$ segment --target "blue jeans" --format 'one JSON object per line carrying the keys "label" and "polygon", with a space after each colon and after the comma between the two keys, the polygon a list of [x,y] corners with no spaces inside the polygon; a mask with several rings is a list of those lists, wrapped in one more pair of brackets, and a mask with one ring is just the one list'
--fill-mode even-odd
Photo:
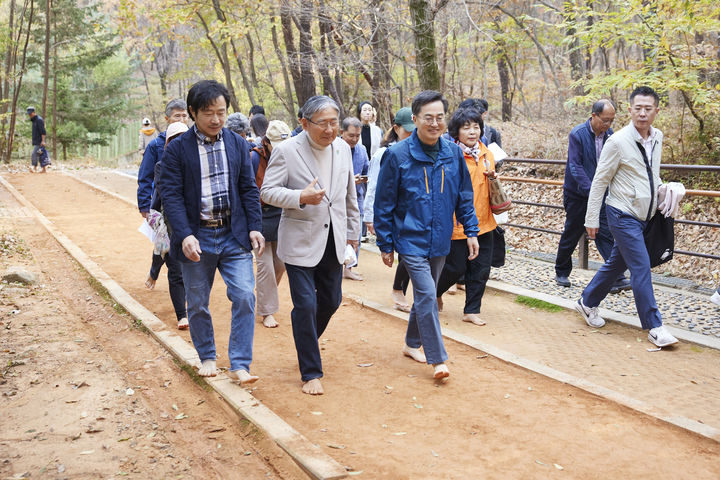
{"label": "blue jeans", "polygon": [[[581,198],[565,194],[563,199],[563,203],[566,214],[566,219],[561,237],[558,245],[555,268],[557,276],[568,277],[572,270],[572,256],[582,235],[586,230],[584,225],[587,206],[587,199]],[[599,222],[599,230],[595,240],[597,249],[606,262],[610,257],[614,241],[609,228],[604,203],[600,212]],[[624,271],[621,275],[624,277]]]}
{"label": "blue jeans", "polygon": [[202,251],[200,262],[182,262],[182,274],[186,292],[189,327],[192,340],[201,361],[216,359],[213,324],[208,305],[216,270],[218,270],[227,286],[227,297],[232,302],[231,313],[231,327],[228,353],[231,371],[242,369],[248,371],[252,360],[252,351],[254,331],[254,279],[252,254],[238,243],[228,226],[220,228],[200,228],[197,237]]}
{"label": "blue jeans", "polygon": [[636,307],[643,329],[651,329],[662,325],[662,319],[656,304],[651,277],[651,272],[649,256],[644,241],[643,233],[646,223],[607,204],[606,212],[610,229],[615,241],[610,257],[595,275],[582,294],[583,303],[589,307],[597,307],[607,295],[618,276],[628,268],[632,274],[630,279]]}
{"label": "blue jeans", "polygon": [[293,333],[302,382],[323,377],[322,363],[318,340],[325,330],[332,316],[340,306],[342,299],[342,266],[338,261],[335,249],[332,227],[331,226],[323,258],[315,267],[306,267],[289,264],[285,264],[293,306],[291,317]]}
{"label": "blue jeans", "polygon": [[413,288],[414,301],[409,315],[409,319],[405,342],[409,347],[416,348],[423,346],[428,364],[444,363],[448,357],[444,346],[440,324],[436,293],[438,281],[445,261],[445,257],[426,258],[422,257],[403,255],[402,258],[410,278]]}

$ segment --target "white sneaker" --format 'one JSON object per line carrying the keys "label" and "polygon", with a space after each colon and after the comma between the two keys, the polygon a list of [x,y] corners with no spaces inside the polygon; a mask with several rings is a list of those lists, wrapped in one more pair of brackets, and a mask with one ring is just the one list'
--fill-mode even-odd
{"label": "white sneaker", "polygon": [[710,301],[718,305],[720,305],[720,292],[716,291],[710,298]]}
{"label": "white sneaker", "polygon": [[650,329],[648,336],[648,340],[652,343],[659,347],[663,347],[672,345],[679,342],[673,335],[669,333],[664,325],[661,326]]}
{"label": "white sneaker", "polygon": [[582,315],[588,325],[595,328],[600,328],[605,325],[605,321],[599,316],[597,307],[592,308],[585,306],[583,302],[581,297],[575,305],[575,309]]}

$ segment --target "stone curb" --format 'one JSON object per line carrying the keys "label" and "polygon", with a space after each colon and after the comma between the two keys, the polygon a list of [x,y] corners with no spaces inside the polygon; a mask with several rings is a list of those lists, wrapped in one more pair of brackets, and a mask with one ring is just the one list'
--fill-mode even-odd
{"label": "stone curb", "polygon": [[[320,480],[332,480],[348,477],[345,468],[288,424],[280,417],[254,397],[248,391],[234,383],[225,374],[217,377],[202,379],[209,385],[241,416],[251,422],[288,453],[299,466],[312,478]],[[158,342],[179,361],[191,367],[199,365],[199,359],[193,347],[176,333],[168,330],[163,322],[130,295],[82,250],[60,231],[36,208],[0,174],[0,182],[43,226],[80,265],[107,290],[113,299],[139,321]],[[117,195],[106,191],[97,186],[90,185],[104,193],[128,201]]]}
{"label": "stone curb", "polygon": [[[544,365],[480,341],[446,327],[442,326],[443,336],[493,356],[503,361],[580,389],[624,406],[688,431],[715,441],[720,442],[720,429],[699,422],[682,416],[672,414],[646,403],[623,394],[573,375],[567,374]],[[346,294],[343,296],[364,307],[374,311],[408,321],[408,314],[399,312],[382,304],[368,300],[353,294]]]}
{"label": "stone curb", "polygon": [[[547,302],[575,312],[575,300],[571,300],[557,296],[525,288],[496,280],[488,280],[487,286],[492,289],[516,295],[520,295]],[[706,347],[720,350],[720,338],[704,335],[666,324],[666,328],[677,338],[686,342],[692,343]],[[611,321],[642,330],[638,317],[617,312],[600,307],[599,312],[601,317],[607,321]],[[361,248],[367,251],[379,254],[379,249],[375,246],[371,245],[361,244]],[[661,286],[654,284],[655,289],[673,290],[671,287]],[[533,259],[534,262],[542,262],[539,260]],[[694,295],[701,299],[702,295]]]}

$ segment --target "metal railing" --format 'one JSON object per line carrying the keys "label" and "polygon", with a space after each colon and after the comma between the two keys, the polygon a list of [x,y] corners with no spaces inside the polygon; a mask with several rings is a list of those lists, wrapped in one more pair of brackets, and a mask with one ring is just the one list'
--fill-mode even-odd
{"label": "metal railing", "polygon": [[[500,175],[498,179],[508,182],[530,183],[557,186],[562,187],[563,181],[557,180]],[[661,164],[660,168],[668,170],[703,171],[720,173],[720,166],[700,165],[687,165]],[[566,161],[562,160],[546,159],[511,158],[504,158],[503,163],[514,163],[539,164],[565,167]],[[584,233],[578,245],[578,264],[580,268],[587,269],[589,246],[587,237]],[[507,222],[506,226],[556,235],[561,235],[562,231]],[[564,206],[552,204],[513,199],[513,203],[523,205],[545,208],[564,210]],[[720,260],[720,255],[716,255],[700,252],[680,250],[674,250],[676,254],[691,256],[715,260]],[[720,228],[720,223],[704,222],[689,220],[676,219],[675,224],[684,224],[712,228]],[[720,191],[710,190],[686,190],[686,195],[691,196],[720,197]]]}

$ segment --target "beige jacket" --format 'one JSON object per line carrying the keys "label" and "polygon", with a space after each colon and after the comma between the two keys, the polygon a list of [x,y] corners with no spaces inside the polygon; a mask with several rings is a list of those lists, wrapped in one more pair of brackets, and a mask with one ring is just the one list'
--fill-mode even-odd
{"label": "beige jacket", "polygon": [[273,149],[265,174],[261,190],[262,201],[283,209],[278,232],[278,256],[283,262],[304,267],[315,267],[324,255],[331,223],[338,262],[343,264],[347,239],[359,239],[361,230],[361,221],[357,201],[351,151],[347,143],[340,138],[335,139],[331,145],[333,155],[331,180],[330,185],[323,185],[318,180],[317,188],[324,188],[327,192],[319,205],[300,205],[300,194],[319,174],[318,166],[310,146],[307,132],[303,132],[286,140]]}
{"label": "beige jacket", "polygon": [[652,151],[652,187],[642,155],[637,143],[641,138],[634,125],[631,123],[609,137],[602,151],[591,186],[585,220],[585,226],[589,228],[599,228],[599,215],[604,193],[608,190],[606,203],[640,220],[648,220],[648,214],[657,210],[657,190],[661,183],[659,175],[663,135],[660,130],[654,128],[655,134]]}

